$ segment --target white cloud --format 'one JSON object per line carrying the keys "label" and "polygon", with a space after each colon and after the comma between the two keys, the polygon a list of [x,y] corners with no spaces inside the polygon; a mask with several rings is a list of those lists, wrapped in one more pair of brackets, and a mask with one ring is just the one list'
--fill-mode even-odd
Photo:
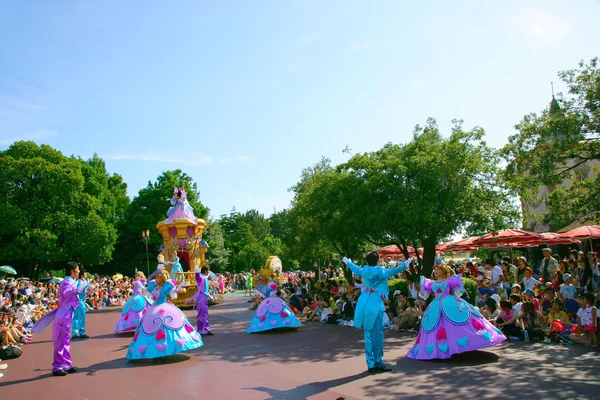
{"label": "white cloud", "polygon": [[9,145],[17,141],[33,141],[37,142],[52,137],[56,136],[57,132],[52,130],[39,130],[34,132],[26,133],[20,136],[16,136],[5,138],[0,138],[0,145]]}
{"label": "white cloud", "polygon": [[375,42],[373,41],[365,41],[367,40],[359,42],[350,44],[350,48],[354,51],[357,52],[371,47],[374,46]]}
{"label": "white cloud", "polygon": [[[148,150],[147,152],[135,153],[124,150],[119,150],[113,153],[102,155],[102,158],[113,160],[127,160],[142,161],[157,162],[190,166],[199,166],[215,164],[231,164],[235,158],[227,157],[216,159],[214,157],[205,155],[192,158],[188,156],[182,157],[181,153]],[[234,160],[241,162],[250,160],[250,157],[246,156],[239,156]]]}
{"label": "white cloud", "polygon": [[544,46],[550,46],[558,44],[569,32],[569,23],[562,17],[544,10],[530,8],[526,8],[521,10],[515,19],[515,23],[521,28],[530,40],[534,41],[537,45]]}

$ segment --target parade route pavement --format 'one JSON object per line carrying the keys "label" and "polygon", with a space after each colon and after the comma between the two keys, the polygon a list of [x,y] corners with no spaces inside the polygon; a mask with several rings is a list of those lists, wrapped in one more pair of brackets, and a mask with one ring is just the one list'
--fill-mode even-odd
{"label": "parade route pavement", "polygon": [[[89,312],[86,331],[90,339],[72,342],[71,353],[79,372],[65,377],[51,377],[52,347],[50,327],[34,337],[34,341],[23,346],[23,355],[17,359],[7,361],[9,366],[0,380],[0,399],[5,400],[32,399],[168,399],[172,400],[195,399],[305,399],[334,400],[342,397],[348,399],[420,399],[424,398],[509,399],[591,399],[600,396],[600,353],[581,347],[510,342],[482,351],[463,354],[446,361],[416,361],[404,357],[417,336],[413,333],[386,332],[385,361],[394,369],[391,373],[375,375],[367,374],[363,350],[362,331],[349,327],[307,322],[298,331],[246,334],[245,330],[253,315],[248,309],[247,299],[240,292],[226,296],[225,303],[209,308],[211,325],[215,336],[204,338],[204,347],[171,357],[164,361],[130,362],[124,358],[133,334],[117,337],[111,332],[122,310],[113,308]],[[195,311],[185,310],[190,322],[195,325]]]}

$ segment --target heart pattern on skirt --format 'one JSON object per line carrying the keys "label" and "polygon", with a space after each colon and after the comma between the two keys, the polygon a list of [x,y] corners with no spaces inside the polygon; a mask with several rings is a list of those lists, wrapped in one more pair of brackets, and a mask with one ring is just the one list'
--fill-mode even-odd
{"label": "heart pattern on skirt", "polygon": [[156,348],[159,352],[163,352],[165,349],[167,345],[167,344],[168,343],[164,342],[160,344],[158,344],[157,343]]}
{"label": "heart pattern on skirt", "polygon": [[163,330],[159,330],[156,335],[155,338],[157,341],[160,341],[166,338],[166,335],[164,331]]}
{"label": "heart pattern on skirt", "polygon": [[183,338],[181,339],[177,339],[176,341],[177,345],[181,346],[182,348],[186,341],[187,340]]}

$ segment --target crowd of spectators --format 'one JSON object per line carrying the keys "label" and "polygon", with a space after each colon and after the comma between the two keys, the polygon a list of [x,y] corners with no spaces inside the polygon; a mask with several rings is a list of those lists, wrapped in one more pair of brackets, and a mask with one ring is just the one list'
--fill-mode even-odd
{"label": "crowd of spectators", "polygon": [[[34,281],[24,278],[15,279],[10,277],[0,281],[0,358],[6,359],[20,356],[24,346],[31,341],[31,328],[35,322],[58,306],[60,278],[47,277],[38,281]],[[132,293],[132,282],[131,278],[115,279],[108,277],[89,276],[90,287],[87,293],[86,306],[89,310],[111,307],[122,306]],[[6,364],[1,364],[0,369],[6,368]]]}
{"label": "crowd of spectators", "polygon": [[[551,249],[544,249],[542,259],[536,262],[528,262],[526,257],[489,259],[484,261],[448,262],[456,273],[474,279],[478,288],[473,298],[467,299],[480,309],[485,318],[502,330],[510,340],[521,340],[547,343],[556,342],[572,344],[576,343],[596,347],[600,300],[598,265],[600,260],[597,254],[573,251],[566,256],[552,255]],[[353,326],[354,309],[363,286],[359,278],[354,277],[350,282],[346,281],[341,270],[330,268],[319,273],[303,272],[289,275],[288,282],[281,285],[279,295],[288,302],[301,320],[316,321]],[[416,331],[419,327],[421,316],[428,303],[419,297],[420,276],[412,271],[401,274],[407,283],[405,291],[391,290],[386,303],[385,326],[392,330]],[[233,278],[233,288],[240,290],[247,289],[248,277],[241,274]],[[250,308],[254,310],[263,299],[257,295],[250,300]]]}
{"label": "crowd of spectators", "polygon": [[463,265],[455,265],[456,271],[472,277],[476,280],[478,288],[477,295],[477,303],[488,320],[503,330],[510,339],[541,341],[546,343],[555,342],[587,344],[592,347],[597,347],[598,314],[596,309],[600,304],[600,279],[598,269],[600,259],[596,253],[573,250],[564,258],[547,248],[542,250],[543,258],[537,262],[530,262],[523,256],[514,259],[504,258],[496,260],[488,259],[481,265],[475,262],[468,262]]}

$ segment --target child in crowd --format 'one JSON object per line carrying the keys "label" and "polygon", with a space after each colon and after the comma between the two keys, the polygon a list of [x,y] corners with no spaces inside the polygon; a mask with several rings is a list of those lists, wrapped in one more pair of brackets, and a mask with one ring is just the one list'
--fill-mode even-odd
{"label": "child in crowd", "polygon": [[584,293],[583,307],[577,312],[578,322],[578,328],[580,335],[584,330],[588,337],[588,344],[592,347],[597,347],[598,318],[597,311],[594,301],[595,299],[593,293]]}
{"label": "child in crowd", "polygon": [[540,311],[540,306],[539,301],[535,296],[535,292],[531,289],[529,289],[524,292],[523,299],[526,302],[532,302],[534,305],[535,310]]}
{"label": "child in crowd", "polygon": [[564,284],[560,287],[559,296],[560,300],[564,303],[566,310],[567,314],[572,318],[574,318],[579,308],[577,301],[575,300],[576,290],[575,286],[571,283],[573,279],[571,273],[564,273],[563,278]]}
{"label": "child in crowd", "polygon": [[523,281],[524,286],[523,289],[524,291],[531,290],[532,290],[540,284],[540,281],[537,280],[533,278],[533,273],[531,268],[527,267],[525,271],[525,277]]}
{"label": "child in crowd", "polygon": [[562,303],[557,299],[555,299],[552,304],[552,307],[549,309],[547,318],[548,320],[548,324],[551,325],[555,320],[559,320],[566,325],[570,324],[570,319],[567,313],[563,309]]}
{"label": "child in crowd", "polygon": [[501,311],[501,316],[498,321],[503,321],[497,324],[497,325],[503,332],[508,338],[515,338],[522,339],[523,335],[522,330],[517,326],[517,322],[520,315],[516,313],[513,309],[512,302],[503,299],[500,303]]}

